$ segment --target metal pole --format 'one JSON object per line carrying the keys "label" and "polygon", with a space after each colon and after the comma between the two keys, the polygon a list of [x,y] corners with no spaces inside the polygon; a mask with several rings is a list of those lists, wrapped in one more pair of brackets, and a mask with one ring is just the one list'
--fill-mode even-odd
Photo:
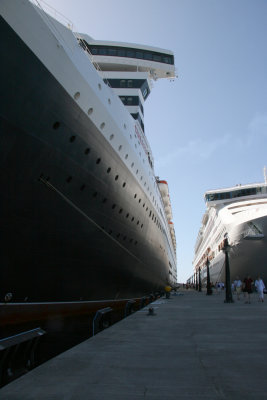
{"label": "metal pole", "polygon": [[208,257],[207,258],[206,264],[207,270],[207,290],[206,295],[212,295],[212,291],[210,279],[209,267],[210,263]]}
{"label": "metal pole", "polygon": [[197,272],[195,272],[195,277],[196,283],[195,288],[197,292],[198,290],[198,279]]}
{"label": "metal pole", "polygon": [[199,272],[198,270],[199,274],[199,278],[198,291],[201,292],[202,290],[201,284],[201,280],[200,271],[201,271],[199,266]]}
{"label": "metal pole", "polygon": [[230,247],[228,243],[228,239],[226,237],[224,240],[224,247],[223,249],[225,253],[225,286],[226,291],[225,292],[225,303],[232,303],[234,302],[232,297],[231,284],[230,275],[229,258],[228,253],[230,249]]}

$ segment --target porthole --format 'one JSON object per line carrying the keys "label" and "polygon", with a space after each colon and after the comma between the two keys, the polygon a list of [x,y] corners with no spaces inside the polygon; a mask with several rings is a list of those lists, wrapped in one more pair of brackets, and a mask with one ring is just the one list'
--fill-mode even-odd
{"label": "porthole", "polygon": [[139,203],[141,203],[141,197],[139,200]]}
{"label": "porthole", "polygon": [[105,127],[105,123],[103,121],[100,126],[100,129],[103,129]]}
{"label": "porthole", "polygon": [[70,142],[74,142],[76,138],[76,136],[71,136],[70,138]]}
{"label": "porthole", "polygon": [[123,210],[122,207],[119,211],[119,214],[121,214]]}
{"label": "porthole", "polygon": [[129,213],[127,213],[126,216],[127,219],[129,217]]}
{"label": "porthole", "polygon": [[139,170],[137,168],[136,173],[137,175],[139,171]]}
{"label": "porthole", "polygon": [[112,99],[108,98],[108,104],[111,104],[111,100]]}
{"label": "porthole", "polygon": [[127,127],[125,123],[123,123],[125,124],[123,125],[125,130]]}
{"label": "porthole", "polygon": [[89,108],[87,113],[89,114],[87,115],[91,115],[93,112],[93,108],[91,108],[93,107]]}
{"label": "porthole", "polygon": [[128,154],[126,154],[125,157],[126,160],[128,158]]}
{"label": "porthole", "polygon": [[111,141],[114,137],[114,134],[111,134],[109,138]]}
{"label": "porthole", "polygon": [[136,241],[134,243],[136,246],[138,242]]}
{"label": "porthole", "polygon": [[101,158],[99,158],[96,160],[96,164],[99,164],[101,162]]}
{"label": "porthole", "polygon": [[132,135],[130,133],[130,139],[132,139]]}
{"label": "porthole", "polygon": [[144,186],[146,186],[146,182],[145,181]]}
{"label": "porthole", "polygon": [[148,211],[148,207],[146,207],[146,213]]}
{"label": "porthole", "polygon": [[85,154],[89,154],[90,152],[90,148],[86,148],[84,152]]}
{"label": "porthole", "polygon": [[135,144],[135,148],[137,148],[137,144]]}
{"label": "porthole", "polygon": [[97,197],[97,192],[94,192],[93,195],[93,197]]}
{"label": "porthole", "polygon": [[112,230],[109,230],[108,234],[109,232],[110,236],[112,234]]}
{"label": "porthole", "polygon": [[60,126],[60,122],[56,121],[53,125],[53,129],[57,130]]}
{"label": "porthole", "polygon": [[132,168],[134,165],[134,161],[131,165]]}
{"label": "porthole", "polygon": [[113,204],[112,207],[112,209],[115,209],[116,205],[117,204]]}
{"label": "porthole", "polygon": [[123,240],[126,240],[127,237],[125,236],[124,235]]}
{"label": "porthole", "polygon": [[150,210],[149,217],[150,217],[152,213]]}
{"label": "porthole", "polygon": [[115,178],[115,180],[118,180],[118,177],[120,176],[116,175]]}
{"label": "porthole", "polygon": [[119,152],[122,148],[122,145],[121,144],[118,148]]}
{"label": "porthole", "polygon": [[137,222],[137,225],[139,225],[139,219]]}
{"label": "porthole", "polygon": [[120,233],[118,233],[117,236],[118,239],[120,237]]}
{"label": "porthole", "polygon": [[129,241],[131,244],[133,241],[132,237]]}
{"label": "porthole", "polygon": [[135,199],[137,196],[137,194],[135,194],[134,197]]}
{"label": "porthole", "polygon": [[107,173],[110,173],[111,169],[110,166],[107,170]]}
{"label": "porthole", "polygon": [[141,228],[143,228],[143,224],[141,224]]}
{"label": "porthole", "polygon": [[72,176],[69,176],[66,181],[69,183],[72,179]]}
{"label": "porthole", "polygon": [[103,198],[102,202],[105,203],[107,202],[107,198]]}
{"label": "porthole", "polygon": [[133,222],[134,221],[134,217],[132,217],[131,221]]}
{"label": "porthole", "polygon": [[143,209],[145,207],[145,203],[143,203]]}
{"label": "porthole", "polygon": [[82,191],[85,189],[85,185],[83,184],[80,188],[81,192]]}
{"label": "porthole", "polygon": [[76,92],[74,95],[74,99],[77,100],[78,100],[80,96],[80,92]]}
{"label": "porthole", "polygon": [[126,186],[126,182],[124,182],[122,186],[125,187]]}
{"label": "porthole", "polygon": [[99,90],[103,89],[102,88],[101,84],[99,82],[98,85]]}
{"label": "porthole", "polygon": [[141,182],[143,180],[143,176],[141,176],[140,178]]}

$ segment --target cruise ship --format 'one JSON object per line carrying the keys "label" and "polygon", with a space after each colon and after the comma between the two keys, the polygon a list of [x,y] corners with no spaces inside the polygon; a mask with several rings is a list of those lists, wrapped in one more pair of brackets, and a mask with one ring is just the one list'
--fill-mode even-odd
{"label": "cruise ship", "polygon": [[239,185],[225,189],[208,191],[205,193],[206,211],[203,216],[202,221],[202,225],[199,231],[195,246],[195,255],[193,263],[194,270],[194,274],[190,281],[197,282],[200,273],[202,283],[206,284],[207,278],[207,259],[210,262],[209,267],[210,279],[213,284],[225,281],[225,255],[224,250],[225,238],[228,238],[230,272],[232,281],[238,276],[243,280],[248,274],[255,280],[259,274],[267,283],[267,269],[266,265],[267,249],[267,183],[265,178],[265,183]]}
{"label": "cruise ship", "polygon": [[133,298],[161,290],[167,285],[174,286],[177,280],[176,259],[176,241],[167,181],[155,176],[153,155],[145,133],[144,122],[144,103],[152,89],[152,82],[161,79],[175,79],[174,55],[171,51],[143,45],[95,40],[86,34],[75,33],[70,23],[62,22],[60,14],[52,17],[39,1],[17,0],[0,0],[1,45],[0,166],[1,170],[0,221],[1,245],[0,302],[68,302]]}

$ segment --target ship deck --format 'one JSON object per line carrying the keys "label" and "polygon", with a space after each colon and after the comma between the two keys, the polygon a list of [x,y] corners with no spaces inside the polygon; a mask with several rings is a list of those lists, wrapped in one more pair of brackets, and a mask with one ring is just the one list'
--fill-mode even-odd
{"label": "ship deck", "polygon": [[171,295],[170,300],[161,298],[152,304],[156,315],[152,316],[148,315],[148,309],[151,304],[77,346],[58,356],[4,387],[0,391],[1,400],[60,399],[125,399],[129,400],[134,399],[203,399],[207,400],[226,399],[266,399],[267,382],[265,375],[267,363],[267,302],[258,304],[256,293],[252,299],[252,304],[245,304],[243,299],[232,304],[224,303],[224,293],[207,296],[205,290],[201,293],[190,290],[184,290],[178,295]]}

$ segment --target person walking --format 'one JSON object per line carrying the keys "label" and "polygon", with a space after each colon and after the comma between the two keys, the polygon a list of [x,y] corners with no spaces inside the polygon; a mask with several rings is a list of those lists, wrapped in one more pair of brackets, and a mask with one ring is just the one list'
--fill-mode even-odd
{"label": "person walking", "polygon": [[258,296],[258,301],[260,302],[264,302],[264,292],[265,286],[263,281],[259,275],[257,279],[255,282],[255,286],[257,290],[258,294],[259,298]]}
{"label": "person walking", "polygon": [[251,302],[251,300],[250,296],[252,292],[252,285],[253,281],[251,277],[249,275],[244,279],[243,283],[244,287],[243,291],[244,291],[246,295],[246,299],[245,303],[248,304],[252,303]]}
{"label": "person walking", "polygon": [[234,288],[236,292],[237,296],[237,300],[240,300],[240,295],[242,287],[242,283],[240,279],[239,280],[239,276],[236,276],[236,278],[234,282]]}

